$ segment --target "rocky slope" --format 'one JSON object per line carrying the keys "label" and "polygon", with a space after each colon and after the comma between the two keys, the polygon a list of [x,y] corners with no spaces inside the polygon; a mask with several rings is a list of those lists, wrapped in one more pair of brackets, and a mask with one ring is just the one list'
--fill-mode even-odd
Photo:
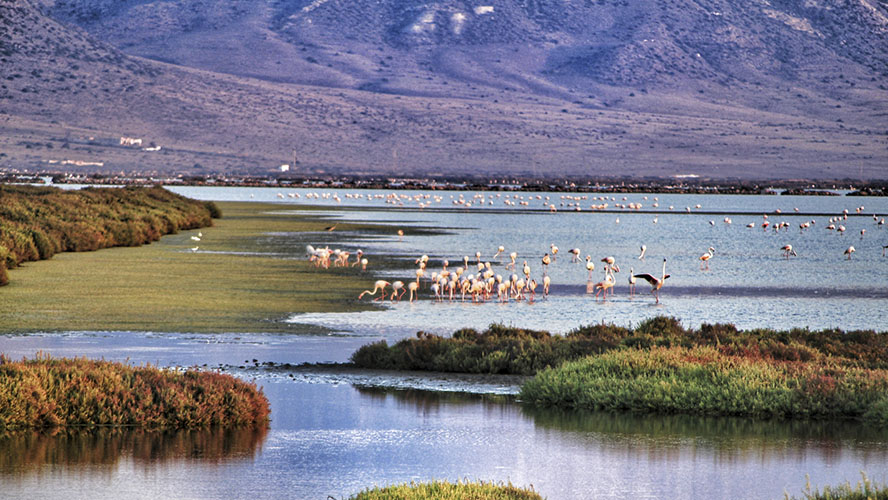
{"label": "rocky slope", "polygon": [[[9,153],[0,157],[0,167],[33,167],[60,157],[58,143],[79,144],[82,161],[99,158],[108,170],[264,172],[298,154],[301,172],[518,175],[604,175],[659,176],[690,173],[718,177],[888,177],[885,125],[888,107],[888,4],[883,0],[734,0],[657,2],[653,0],[402,1],[398,0],[18,0],[0,5],[0,55],[5,78],[0,89],[0,146]],[[136,134],[168,147],[155,154],[109,144],[119,136]]]}

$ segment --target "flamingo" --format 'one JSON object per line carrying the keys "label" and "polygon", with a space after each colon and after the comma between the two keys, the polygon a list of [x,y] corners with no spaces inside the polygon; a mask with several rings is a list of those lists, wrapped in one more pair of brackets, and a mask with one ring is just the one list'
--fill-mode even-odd
{"label": "flamingo", "polygon": [[642,244],[640,248],[641,252],[639,256],[638,255],[638,260],[644,260],[645,255],[647,247],[645,246],[647,245]]}
{"label": "flamingo", "polygon": [[592,260],[591,255],[587,255],[586,258],[586,268],[589,272],[588,279],[590,282],[592,278],[592,272],[593,272],[595,268],[595,264]]}
{"label": "flamingo", "polygon": [[[543,257],[541,262],[542,262],[543,267],[545,276],[547,273],[548,266],[551,262],[551,258],[547,252]],[[529,272],[525,270],[525,274],[529,274]]]}
{"label": "flamingo", "polygon": [[354,264],[352,264],[352,267],[357,265],[361,262],[363,254],[363,251],[359,249],[356,252],[356,260]]}
{"label": "flamingo", "polygon": [[360,260],[361,266],[361,270],[364,271],[366,270],[368,263],[369,263],[367,258],[363,258]]}
{"label": "flamingo", "polygon": [[535,290],[537,286],[535,279],[531,279],[527,284],[527,288],[530,292],[530,297],[528,301],[529,303],[533,303],[535,298]]}
{"label": "flamingo", "polygon": [[417,294],[417,289],[418,291],[419,286],[417,282],[412,282],[408,283],[407,287],[409,291],[409,301],[411,304]]}
{"label": "flamingo", "polygon": [[385,296],[385,287],[391,284],[387,281],[383,280],[377,280],[374,284],[373,290],[366,290],[361,293],[358,298],[360,300],[365,294],[374,295],[379,291],[381,291],[381,296],[373,300],[384,300]]}
{"label": "flamingo", "polygon": [[860,239],[863,239],[864,235],[866,231],[866,229],[861,229],[860,232]]}
{"label": "flamingo", "polygon": [[557,260],[557,254],[559,250],[557,246],[551,243],[550,248],[553,260]]}
{"label": "flamingo", "polygon": [[666,273],[666,260],[664,257],[663,264],[662,273],[662,277],[658,278],[648,273],[633,275],[637,278],[641,278],[644,279],[650,283],[652,287],[651,293],[655,295],[657,305],[659,302],[659,291],[663,286],[666,279],[670,277],[670,275]]}
{"label": "flamingo", "polygon": [[782,247],[783,252],[783,256],[787,259],[791,256],[797,256],[797,255],[792,246],[793,245],[787,244]]}
{"label": "flamingo", "polygon": [[602,281],[595,284],[596,294],[596,301],[598,298],[598,296],[603,290],[604,294],[603,300],[606,301],[607,299],[608,290],[612,289],[615,283],[615,279],[611,273],[609,267],[605,265],[605,279]]}
{"label": "flamingo", "polygon": [[635,292],[636,284],[636,278],[633,274],[634,269],[630,266],[630,272],[628,280],[629,284],[629,288],[630,298],[634,296]]}
{"label": "flamingo", "polygon": [[494,254],[493,259],[496,260],[503,251],[504,253],[505,247],[501,245],[502,246],[499,246],[496,253]]}
{"label": "flamingo", "polygon": [[881,248],[883,248],[882,255],[884,258],[886,255],[886,250],[888,250],[888,245],[886,245]]}
{"label": "flamingo", "polygon": [[568,251],[573,255],[572,260],[572,262],[579,262],[579,256],[581,252],[579,248],[573,248]]}
{"label": "flamingo", "polygon": [[844,251],[844,255],[847,255],[847,260],[851,260],[851,254],[855,252],[856,251],[854,247],[855,246],[850,246]]}
{"label": "flamingo", "polygon": [[403,289],[405,284],[401,281],[394,281],[391,285],[392,289],[391,296],[391,301],[400,300],[402,294],[405,293]]}
{"label": "flamingo", "polygon": [[399,229],[398,228],[397,233],[399,237],[399,241],[403,241],[404,232],[403,229]]}
{"label": "flamingo", "polygon": [[543,277],[543,291],[544,297],[548,297],[551,280],[549,276],[547,275]]}
{"label": "flamingo", "polygon": [[529,279],[529,276],[531,272],[530,266],[527,263],[527,261],[524,261],[523,266],[523,272],[526,277],[526,279]]}
{"label": "flamingo", "polygon": [[705,269],[708,270],[709,268],[709,261],[713,256],[715,251],[713,247],[709,247],[708,251],[699,257],[701,264],[701,270],[703,270],[705,265]]}
{"label": "flamingo", "polygon": [[517,253],[518,252],[511,252],[509,255],[511,262],[505,266],[507,269],[510,268],[514,270],[516,265]]}

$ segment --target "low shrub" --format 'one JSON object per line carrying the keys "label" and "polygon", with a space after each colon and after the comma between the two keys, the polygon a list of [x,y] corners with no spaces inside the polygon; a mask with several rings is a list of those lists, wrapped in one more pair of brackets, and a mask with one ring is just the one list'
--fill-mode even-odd
{"label": "low shrub", "polygon": [[421,483],[414,482],[384,487],[377,487],[365,490],[351,497],[350,500],[463,500],[467,499],[478,500],[542,500],[541,496],[532,489],[524,489],[508,484],[500,484],[481,482],[460,482],[454,483],[443,481],[433,481]]}
{"label": "low shrub", "polygon": [[147,366],[132,366],[119,363],[81,359],[56,359],[46,356],[15,362],[0,354],[0,430],[28,428],[118,426],[130,426],[150,428],[190,428],[214,426],[266,425],[270,411],[267,399],[255,385],[221,373],[191,370],[180,372]]}
{"label": "low shrub", "polygon": [[521,388],[520,399],[540,406],[559,406],[592,410],[625,410],[643,412],[746,416],[765,418],[849,418],[865,420],[888,426],[888,371],[841,366],[826,358],[808,363],[726,355],[715,347],[654,347],[650,349],[624,349],[565,363],[559,367],[543,370]]}
{"label": "low shrub", "polygon": [[165,234],[175,233],[180,230],[212,226],[212,218],[222,215],[213,202],[202,202],[185,198],[160,187],[94,188],[72,191],[43,187],[0,185],[0,261],[4,262],[0,270],[0,285],[9,281],[5,270],[14,268],[23,262],[47,259],[61,251],[89,251],[116,246],[137,246],[155,241]]}

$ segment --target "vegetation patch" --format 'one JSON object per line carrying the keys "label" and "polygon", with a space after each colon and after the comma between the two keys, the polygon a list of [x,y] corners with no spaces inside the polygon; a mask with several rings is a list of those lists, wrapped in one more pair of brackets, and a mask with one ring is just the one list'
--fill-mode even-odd
{"label": "vegetation patch", "polygon": [[566,363],[558,367],[544,370],[523,385],[519,398],[541,406],[561,406],[594,410],[623,410],[646,412],[746,416],[765,418],[851,418],[869,421],[883,425],[888,424],[888,371],[847,367],[826,358],[809,361],[779,361],[725,354],[713,347],[653,347],[649,349],[625,349]]}
{"label": "vegetation patch", "polygon": [[179,372],[148,366],[133,366],[113,362],[82,359],[54,359],[48,356],[14,362],[0,354],[0,430],[30,428],[61,428],[106,426],[177,429],[225,426],[267,425],[270,410],[268,400],[255,385],[225,374],[191,370]]}
{"label": "vegetation patch", "polygon": [[432,482],[420,483],[412,482],[399,485],[368,489],[350,497],[350,500],[462,500],[466,499],[479,500],[542,500],[541,496],[532,489],[525,489],[516,487],[510,484],[499,484],[483,482],[460,482],[454,483],[443,481],[430,481]]}
{"label": "vegetation patch", "polygon": [[835,487],[826,486],[822,491],[816,488],[812,490],[810,483],[807,485],[802,497],[790,497],[788,494],[784,496],[788,500],[796,500],[797,498],[807,500],[888,500],[888,485],[875,483],[871,481],[864,475],[862,479],[857,485],[852,487],[850,483],[846,483]]}
{"label": "vegetation patch", "polygon": [[[214,220],[214,227],[203,230],[198,243],[190,239],[199,233],[195,230],[168,235],[153,244],[138,247],[112,248],[96,252],[65,253],[15,270],[12,282],[2,289],[4,307],[0,309],[0,333],[104,330],[174,332],[258,332],[323,333],[323,328],[284,321],[292,315],[304,312],[339,312],[377,309],[378,305],[355,300],[375,279],[370,273],[395,263],[383,261],[380,256],[370,253],[368,271],[362,271],[360,266],[317,268],[308,260],[305,245],[333,246],[342,233],[362,233],[368,226],[339,221],[335,232],[324,231],[331,219],[301,213],[315,208],[244,202],[218,202],[225,218]],[[343,250],[356,251],[355,246],[343,246]],[[395,227],[388,230],[395,237]]]}
{"label": "vegetation patch", "polygon": [[0,286],[8,283],[7,269],[15,268],[23,262],[50,259],[55,253],[89,251],[118,246],[137,246],[158,240],[161,236],[182,230],[212,226],[212,217],[219,217],[222,212],[211,202],[202,202],[185,198],[160,187],[94,188],[69,191],[46,187],[0,185]]}
{"label": "vegetation patch", "polygon": [[803,329],[784,331],[761,329],[741,331],[731,324],[704,324],[698,329],[685,329],[676,318],[658,316],[642,322],[634,328],[603,324],[581,327],[563,336],[494,324],[481,333],[473,329],[461,329],[446,337],[419,332],[416,338],[404,339],[391,346],[381,341],[364,346],[352,355],[351,360],[357,367],[368,368],[478,373],[532,375],[545,368],[558,366],[565,362],[604,353],[615,349],[665,347],[711,347],[721,354],[741,358],[806,362],[821,357],[829,357],[835,365],[852,368],[888,369],[888,335],[869,330],[847,332],[837,329],[814,331]]}

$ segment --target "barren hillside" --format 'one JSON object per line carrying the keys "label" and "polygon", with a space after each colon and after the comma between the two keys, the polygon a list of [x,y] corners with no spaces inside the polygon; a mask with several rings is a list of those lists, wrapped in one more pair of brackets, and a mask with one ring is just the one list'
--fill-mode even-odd
{"label": "barren hillside", "polygon": [[[0,156],[0,168],[37,168],[66,160],[93,163],[78,168],[106,171],[211,172],[265,173],[298,155],[298,173],[438,175],[597,175],[664,176],[689,173],[720,178],[888,178],[888,4],[881,0],[719,0],[715,1],[537,0],[512,1],[282,0],[18,0],[0,4]],[[162,147],[158,152],[119,145],[119,136],[137,136]]]}

